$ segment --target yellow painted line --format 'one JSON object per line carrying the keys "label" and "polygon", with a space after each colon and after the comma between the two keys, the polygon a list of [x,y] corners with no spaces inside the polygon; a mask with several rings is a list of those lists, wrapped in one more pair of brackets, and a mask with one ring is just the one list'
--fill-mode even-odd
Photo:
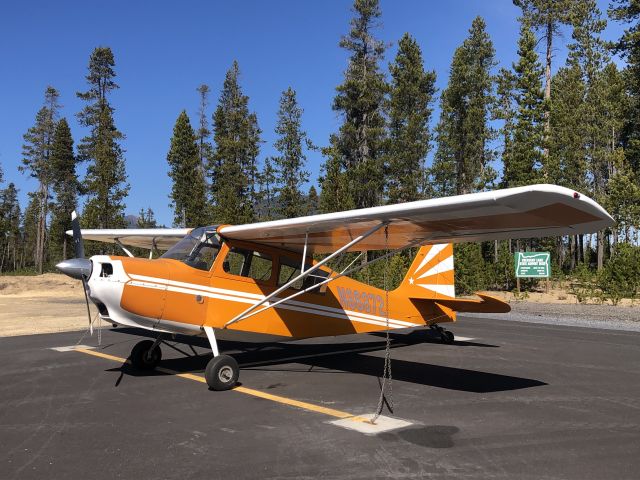
{"label": "yellow painted line", "polygon": [[87,354],[106,359],[122,363],[128,363],[130,362],[126,359],[108,354],[88,349],[77,348],[73,350],[75,351]]}
{"label": "yellow painted line", "polygon": [[[288,398],[283,396],[275,395],[242,386],[237,386],[231,390],[249,395],[313,412],[342,419],[347,419],[358,422],[371,423],[369,419],[362,417],[356,416],[350,413],[297,400]],[[163,373],[176,376],[206,384],[205,378],[201,376],[189,373],[183,373],[162,367],[157,367],[156,370]],[[128,359],[92,350],[77,348],[75,351],[95,356],[101,358],[121,363],[130,363]]]}

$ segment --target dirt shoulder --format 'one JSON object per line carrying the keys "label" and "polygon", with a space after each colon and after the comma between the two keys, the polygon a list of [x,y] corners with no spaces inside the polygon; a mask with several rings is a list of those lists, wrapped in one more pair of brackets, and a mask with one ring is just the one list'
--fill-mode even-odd
{"label": "dirt shoulder", "polygon": [[[580,304],[576,296],[565,289],[559,288],[550,288],[548,293],[544,291],[523,292],[519,294],[514,294],[513,292],[497,291],[486,291],[487,294],[503,300],[509,303],[537,303],[563,305]],[[640,308],[640,300],[633,301],[630,299],[622,299],[617,306],[620,307],[631,307]],[[580,305],[611,305],[610,301],[603,303],[598,303],[595,301],[591,300]]]}
{"label": "dirt shoulder", "polygon": [[[80,282],[60,274],[47,273],[39,276],[0,276],[0,337],[49,333],[78,330],[83,330],[87,328],[88,322],[82,286]],[[95,307],[91,304],[92,316],[96,313]]]}

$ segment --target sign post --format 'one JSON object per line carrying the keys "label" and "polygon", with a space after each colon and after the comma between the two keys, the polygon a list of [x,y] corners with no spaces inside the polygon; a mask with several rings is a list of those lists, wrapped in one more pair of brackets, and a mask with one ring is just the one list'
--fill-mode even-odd
{"label": "sign post", "polygon": [[550,252],[516,252],[514,256],[515,264],[515,271],[516,275],[518,292],[520,292],[520,278],[546,278],[547,280],[546,289],[548,294],[549,289],[550,265]]}

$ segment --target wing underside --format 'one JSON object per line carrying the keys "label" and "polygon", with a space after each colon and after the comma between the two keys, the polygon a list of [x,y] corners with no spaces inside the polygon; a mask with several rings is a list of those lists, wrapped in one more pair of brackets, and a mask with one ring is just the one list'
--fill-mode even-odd
{"label": "wing underside", "polygon": [[591,233],[611,225],[614,221],[601,206],[587,197],[567,188],[551,185],[534,185],[529,186],[392,205],[236,226],[224,226],[218,230],[223,238],[249,241],[295,251],[302,251],[306,240],[309,253],[330,253],[384,222],[387,228],[380,229],[349,250],[358,251],[400,248],[413,242],[423,244],[454,243],[516,238],[524,238]]}
{"label": "wing underside", "polygon": [[[167,250],[187,235],[192,230],[189,228],[180,228],[174,229],[158,228],[152,229],[82,229],[81,232],[83,239],[110,243],[121,244],[126,246],[150,249]],[[67,234],[71,234],[70,230]]]}

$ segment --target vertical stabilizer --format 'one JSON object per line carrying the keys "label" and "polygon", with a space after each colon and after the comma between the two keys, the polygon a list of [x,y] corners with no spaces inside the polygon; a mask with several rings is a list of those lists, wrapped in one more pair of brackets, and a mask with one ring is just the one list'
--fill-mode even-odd
{"label": "vertical stabilizer", "polygon": [[448,299],[455,298],[453,244],[436,244],[421,247],[416,256],[398,290],[402,290],[402,294],[411,298],[440,299]]}

